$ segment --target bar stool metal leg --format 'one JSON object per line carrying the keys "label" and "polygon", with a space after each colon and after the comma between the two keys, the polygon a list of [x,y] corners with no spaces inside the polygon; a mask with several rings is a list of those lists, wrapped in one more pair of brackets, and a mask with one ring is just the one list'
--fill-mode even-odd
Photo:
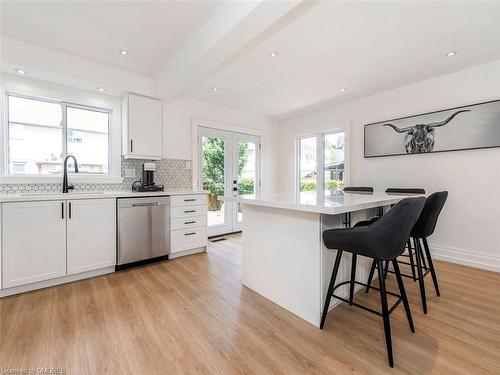
{"label": "bar stool metal leg", "polygon": [[353,299],[354,295],[354,291],[355,281],[356,270],[357,254],[352,254],[351,274],[350,285],[349,301],[349,305],[352,306]]}
{"label": "bar stool metal leg", "polygon": [[422,252],[421,248],[420,243],[418,238],[414,238],[414,242],[416,254],[416,259],[419,285],[422,304],[424,314],[427,314],[426,293],[425,295],[425,282],[422,270],[421,257],[420,253]]}
{"label": "bar stool metal leg", "polygon": [[390,320],[387,301],[387,296],[385,286],[385,282],[383,268],[383,261],[377,261],[378,272],[380,293],[381,302],[382,310],[382,316],[384,325],[385,337],[386,341],[387,351],[389,366],[393,368],[393,359],[392,344],[390,324]]}
{"label": "bar stool metal leg", "polygon": [[335,284],[335,280],[337,275],[341,260],[343,251],[339,250],[338,249],[334,265],[330,282],[325,301],[325,303],[320,324],[320,329],[323,329],[326,318],[328,311],[332,295]]}
{"label": "bar stool metal leg", "polygon": [[437,296],[440,296],[440,292],[436,274],[431,256],[428,244],[426,238],[421,239],[423,242],[426,255],[430,270]]}
{"label": "bar stool metal leg", "polygon": [[409,239],[407,244],[408,248],[410,265],[412,273],[413,281],[416,282],[415,264],[414,263],[413,253],[414,253],[411,245],[411,241]]}
{"label": "bar stool metal leg", "polygon": [[366,287],[365,292],[368,293],[373,279],[374,273],[376,266],[376,261],[374,260],[372,260],[372,262]]}
{"label": "bar stool metal leg", "polygon": [[399,266],[397,260],[392,260],[392,262],[394,269],[401,297],[407,317],[408,322],[411,332],[414,333],[415,331],[411,314],[411,312],[404,285],[401,275]]}

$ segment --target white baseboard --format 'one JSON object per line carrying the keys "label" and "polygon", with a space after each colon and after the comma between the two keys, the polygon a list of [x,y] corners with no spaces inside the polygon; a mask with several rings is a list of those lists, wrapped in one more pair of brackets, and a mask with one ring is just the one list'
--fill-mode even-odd
{"label": "white baseboard", "polygon": [[497,272],[500,272],[500,256],[481,252],[444,246],[430,244],[430,248],[433,259],[441,260],[474,267]]}

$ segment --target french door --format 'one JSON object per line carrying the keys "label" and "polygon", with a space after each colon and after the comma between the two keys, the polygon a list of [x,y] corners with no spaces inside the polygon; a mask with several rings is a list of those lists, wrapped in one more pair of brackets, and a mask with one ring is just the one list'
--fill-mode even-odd
{"label": "french door", "polygon": [[202,127],[198,127],[198,188],[209,191],[208,216],[208,232],[209,236],[217,235],[240,231],[242,228],[243,214],[241,205],[230,202],[222,202],[217,200],[217,196],[237,195],[250,195],[258,197],[260,188],[260,137],[254,135]]}

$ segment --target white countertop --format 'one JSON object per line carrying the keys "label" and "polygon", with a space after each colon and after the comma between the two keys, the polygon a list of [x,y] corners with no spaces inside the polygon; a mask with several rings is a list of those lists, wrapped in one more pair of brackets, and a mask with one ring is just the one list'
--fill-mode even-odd
{"label": "white countertop", "polygon": [[200,194],[208,194],[204,191],[182,190],[168,190],[161,192],[135,192],[128,190],[126,191],[108,191],[86,192],[72,192],[64,194],[62,193],[22,193],[16,192],[15,194],[3,193],[0,194],[0,203],[7,202],[36,201],[58,200],[75,199],[117,198],[136,197],[161,196],[187,195]]}
{"label": "white countertop", "polygon": [[332,214],[332,215],[395,204],[404,198],[410,197],[414,197],[417,195],[388,194],[384,193],[345,193],[341,192],[335,196],[327,196],[322,199],[317,199],[315,193],[301,193],[300,196],[285,194],[265,194],[257,199],[252,195],[234,197],[232,196],[218,197],[219,200],[234,202],[251,205],[268,207],[325,214]]}

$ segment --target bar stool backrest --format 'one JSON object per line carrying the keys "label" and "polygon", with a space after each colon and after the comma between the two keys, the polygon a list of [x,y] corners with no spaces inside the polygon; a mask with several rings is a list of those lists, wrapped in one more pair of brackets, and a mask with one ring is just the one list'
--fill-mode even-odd
{"label": "bar stool backrest", "polygon": [[400,194],[425,194],[425,189],[421,188],[387,188],[385,192],[387,193]]}
{"label": "bar stool backrest", "polygon": [[422,211],[425,201],[424,197],[407,198],[400,201],[384,215],[372,224],[366,227],[373,234],[371,246],[374,253],[378,253],[376,258],[380,260],[390,260],[394,259],[402,253],[409,238],[410,234]]}
{"label": "bar stool backrest", "polygon": [[346,187],[342,190],[345,192],[358,192],[373,193],[374,190],[373,187]]}
{"label": "bar stool backrest", "polygon": [[424,238],[429,237],[434,232],[440,213],[443,208],[448,196],[448,191],[443,191],[441,192],[437,192],[432,194],[426,199],[424,207],[421,214],[414,227],[411,233],[411,237]]}

